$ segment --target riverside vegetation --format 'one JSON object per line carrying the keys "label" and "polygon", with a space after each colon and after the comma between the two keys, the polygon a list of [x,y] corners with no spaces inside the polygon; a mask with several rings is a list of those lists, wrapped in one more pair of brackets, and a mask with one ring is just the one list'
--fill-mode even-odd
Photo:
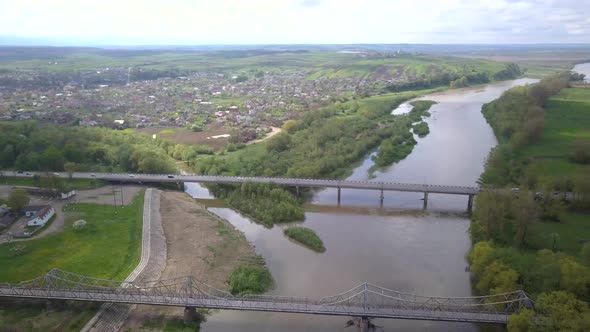
{"label": "riverside vegetation", "polygon": [[[538,84],[510,89],[498,99],[484,106],[483,113],[498,137],[500,145],[491,152],[480,180],[484,186],[520,186],[519,194],[484,192],[477,196],[471,232],[475,244],[469,256],[471,271],[475,277],[475,287],[478,292],[495,294],[521,289],[526,290],[536,301],[535,308],[543,314],[536,316],[533,312],[525,310],[511,318],[508,327],[509,331],[587,331],[590,327],[590,242],[590,226],[587,222],[590,210],[590,167],[585,155],[590,153],[588,149],[590,138],[587,133],[587,125],[590,121],[590,88],[569,88],[570,81],[579,79],[578,75],[566,73],[541,80]],[[563,192],[573,192],[573,199],[566,200]]]}
{"label": "riverside vegetation", "polygon": [[314,251],[319,252],[324,252],[326,249],[322,241],[313,230],[304,227],[294,226],[288,228],[284,230],[284,234],[293,240]]}
{"label": "riverside vegetation", "polygon": [[[300,120],[287,120],[283,126],[283,132],[268,140],[254,145],[249,145],[235,151],[213,156],[201,155],[192,162],[197,173],[214,175],[223,174],[230,174],[238,176],[282,176],[304,178],[343,178],[350,170],[350,165],[361,159],[372,149],[377,148],[376,164],[384,166],[405,158],[412,150],[416,143],[411,132],[412,124],[429,115],[427,110],[433,103],[426,101],[415,102],[415,107],[409,115],[391,116],[391,111],[404,101],[434,90],[384,95],[338,103],[315,112],[304,113]],[[287,190],[274,186],[268,187],[258,184],[249,184],[244,186],[212,186],[213,192],[226,200],[228,204],[250,215],[267,226],[271,226],[276,222],[283,222],[303,219],[302,201],[296,198]]]}

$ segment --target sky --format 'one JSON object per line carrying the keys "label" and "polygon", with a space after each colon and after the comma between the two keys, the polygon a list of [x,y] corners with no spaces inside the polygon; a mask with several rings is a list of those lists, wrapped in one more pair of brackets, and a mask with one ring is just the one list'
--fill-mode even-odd
{"label": "sky", "polygon": [[19,38],[49,41],[54,44],[99,45],[192,45],[215,44],[340,44],[363,43],[447,43],[470,44],[553,43],[590,43],[590,0],[370,0],[99,0],[0,0],[0,45]]}

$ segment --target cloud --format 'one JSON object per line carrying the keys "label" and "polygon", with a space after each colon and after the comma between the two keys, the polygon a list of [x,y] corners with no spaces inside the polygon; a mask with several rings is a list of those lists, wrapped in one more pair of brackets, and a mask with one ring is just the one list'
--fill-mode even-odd
{"label": "cloud", "polygon": [[410,0],[402,5],[396,0],[200,0],[55,0],[49,1],[27,0],[0,0],[0,11],[4,14],[0,24],[0,36],[15,36],[85,41],[89,44],[188,44],[307,43],[540,43],[573,42],[590,43],[590,0]]}
{"label": "cloud", "polygon": [[321,1],[319,0],[304,0],[299,2],[299,5],[303,7],[316,7],[320,5],[321,3]]}

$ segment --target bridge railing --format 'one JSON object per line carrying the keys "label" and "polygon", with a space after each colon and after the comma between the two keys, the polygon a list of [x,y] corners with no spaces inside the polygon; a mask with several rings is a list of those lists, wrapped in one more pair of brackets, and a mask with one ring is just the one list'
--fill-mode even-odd
{"label": "bridge railing", "polygon": [[295,306],[299,308],[311,306],[319,306],[332,311],[350,311],[352,307],[365,309],[376,308],[395,311],[400,309],[439,312],[465,312],[492,314],[512,314],[525,308],[533,310],[533,303],[525,292],[519,291],[487,296],[453,297],[431,297],[396,291],[366,283],[342,293],[316,300],[306,298],[269,295],[253,295],[235,296],[227,292],[208,285],[191,276],[165,280],[129,282],[92,278],[54,269],[43,276],[16,284],[0,284],[0,294],[17,296],[43,293],[47,298],[61,296],[72,298],[96,299],[111,298],[115,296],[124,297],[131,302],[136,301],[147,301],[173,303],[188,303],[194,300],[205,300],[225,306],[235,306],[241,303],[246,306],[250,303],[265,305],[282,304],[286,307]]}

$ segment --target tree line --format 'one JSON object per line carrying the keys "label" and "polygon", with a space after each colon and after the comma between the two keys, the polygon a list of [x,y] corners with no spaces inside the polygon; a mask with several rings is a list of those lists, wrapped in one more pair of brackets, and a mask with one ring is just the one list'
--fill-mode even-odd
{"label": "tree line", "polygon": [[469,71],[465,70],[462,72],[445,72],[433,74],[428,76],[424,75],[418,79],[406,82],[399,82],[390,84],[385,87],[385,91],[392,92],[398,92],[432,88],[444,86],[449,86],[452,88],[457,88],[475,84],[489,83],[492,79],[497,80],[505,80],[517,78],[522,75],[522,71],[516,63],[510,63],[505,65],[504,69],[494,73]]}
{"label": "tree line", "polygon": [[[470,233],[475,244],[469,255],[470,268],[474,278],[475,289],[481,294],[498,294],[523,288],[536,300],[535,307],[538,313],[527,310],[511,317],[508,327],[509,331],[587,331],[590,327],[590,311],[588,304],[590,297],[590,242],[583,245],[578,253],[572,252],[566,253],[559,250],[563,241],[573,241],[573,239],[560,239],[557,233],[541,233],[553,228],[545,225],[560,223],[565,211],[590,211],[590,179],[584,178],[562,180],[558,179],[545,183],[545,187],[532,191],[527,189],[537,185],[526,172],[526,159],[520,156],[521,148],[536,142],[543,132],[545,123],[544,108],[549,98],[567,86],[572,78],[568,72],[547,78],[536,84],[508,90],[498,99],[483,106],[482,112],[494,130],[501,144],[491,151],[480,181],[485,186],[504,186],[512,183],[521,184],[518,192],[486,191],[477,195]],[[534,242],[533,238],[548,239],[544,242]],[[564,192],[569,192],[572,196],[567,201]]]}
{"label": "tree line", "polygon": [[0,168],[9,169],[39,171],[103,171],[107,172],[126,171],[145,173],[176,173],[175,161],[167,155],[166,145],[171,145],[160,140],[154,140],[145,135],[101,128],[89,128],[65,126],[41,123],[34,121],[16,122],[0,123]]}

